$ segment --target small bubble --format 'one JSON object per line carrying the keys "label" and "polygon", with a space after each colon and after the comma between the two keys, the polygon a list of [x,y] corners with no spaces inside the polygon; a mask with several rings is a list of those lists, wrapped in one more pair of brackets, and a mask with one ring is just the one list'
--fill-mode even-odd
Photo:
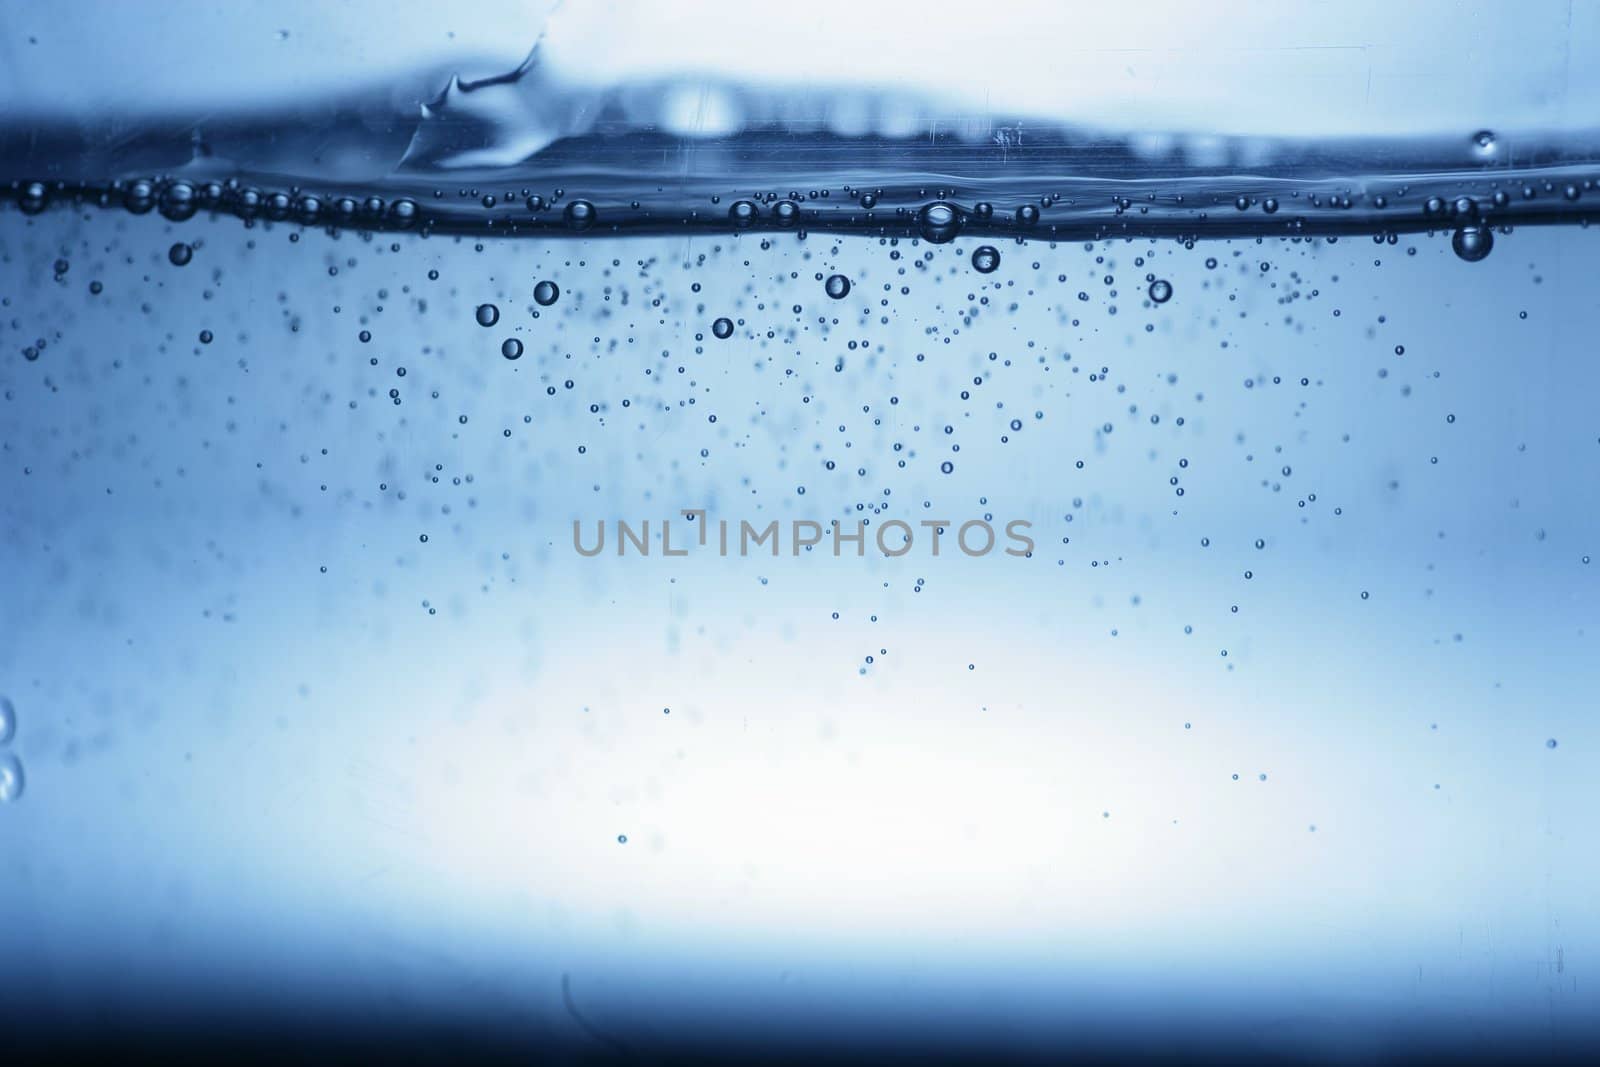
{"label": "small bubble", "polygon": [[178,242],[169,247],[168,260],[175,266],[183,267],[191,261],[193,253],[192,247],[186,243]]}
{"label": "small bubble", "polygon": [[715,337],[725,340],[732,336],[734,327],[732,321],[726,317],[720,317],[713,322],[712,331]]}
{"label": "small bubble", "polygon": [[136,214],[144,214],[151,210],[155,202],[155,190],[153,184],[147,180],[140,179],[130,183],[124,195],[124,207],[130,212]]}
{"label": "small bubble", "polygon": [[923,238],[931,243],[946,243],[955,237],[961,226],[961,216],[953,206],[942,202],[935,202],[925,206],[919,213],[919,231]]}
{"label": "small bubble", "polygon": [[1452,248],[1457,256],[1466,262],[1476,262],[1485,258],[1492,250],[1494,241],[1492,232],[1488,227],[1480,225],[1470,225],[1457,228],[1452,238]]}
{"label": "small bubble", "polygon": [[618,834],[617,837],[617,842],[620,844],[626,844],[628,840],[627,834]]}
{"label": "small bubble", "polygon": [[25,788],[25,776],[21,762],[14,753],[0,753],[0,803],[14,802],[20,798]]}
{"label": "small bubble", "polygon": [[737,228],[747,228],[755,221],[759,213],[755,204],[748,200],[739,200],[731,205],[729,211],[729,217]]}
{"label": "small bubble", "polygon": [[825,284],[825,292],[832,299],[842,299],[847,296],[850,291],[851,285],[850,280],[842,274],[834,274],[827,278]]}
{"label": "small bubble", "polygon": [[31,215],[41,213],[48,204],[49,194],[48,188],[44,183],[35,181],[24,184],[19,192],[19,205],[23,213]]}
{"label": "small bubble", "polygon": [[1554,749],[1558,747],[1558,741],[1554,738],[1549,738],[1546,742],[1547,749]]}
{"label": "small bubble", "polygon": [[8,698],[0,697],[0,745],[8,744],[16,733],[16,715],[14,706]]}
{"label": "small bubble", "polygon": [[390,205],[388,213],[390,218],[397,227],[404,228],[408,227],[415,223],[418,215],[418,208],[415,202],[401,197]]}
{"label": "small bubble", "polygon": [[541,280],[534,287],[533,294],[535,302],[546,307],[553,305],[559,299],[560,290],[557,284],[548,280]]}
{"label": "small bubble", "polygon": [[160,197],[159,206],[160,213],[170,221],[183,221],[193,216],[197,210],[198,204],[194,187],[189,182],[179,181],[171,184],[164,189]]}
{"label": "small bubble", "polygon": [[1156,279],[1150,283],[1148,294],[1152,302],[1159,304],[1167,302],[1173,294],[1173,287],[1169,281],[1162,279]]}
{"label": "small bubble", "polygon": [[997,249],[989,245],[982,245],[975,249],[971,256],[971,262],[974,269],[980,273],[985,274],[994,272],[1000,266],[1001,256]]}
{"label": "small bubble", "polygon": [[597,217],[597,212],[593,204],[582,199],[572,201],[567,207],[564,214],[568,227],[575,230],[585,230],[593,225]]}
{"label": "small bubble", "polygon": [[476,309],[476,320],[480,326],[487,328],[492,327],[499,321],[499,311],[497,306],[491,303],[480,304]]}
{"label": "small bubble", "polygon": [[523,344],[519,339],[512,337],[504,340],[501,346],[501,351],[504,358],[508,360],[518,360],[523,354],[524,348]]}

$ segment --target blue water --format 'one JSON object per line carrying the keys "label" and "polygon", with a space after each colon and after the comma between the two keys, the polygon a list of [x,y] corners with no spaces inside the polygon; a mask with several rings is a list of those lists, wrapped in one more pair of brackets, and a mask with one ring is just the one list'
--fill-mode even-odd
{"label": "blue water", "polygon": [[667,83],[552,103],[535,62],[489,83],[460,82],[391,119],[297,124],[271,112],[107,132],[60,116],[0,123],[0,677],[0,1022],[39,1050],[425,1055],[704,1060],[839,1056],[1389,1059],[1578,1056],[1600,1043],[1596,745],[1600,520],[1594,140],[1570,129],[1256,142],[1205,157],[1060,125],[1025,140],[778,125],[771,94],[741,96],[745,125],[696,137],[629,115],[617,100],[672,98]]}

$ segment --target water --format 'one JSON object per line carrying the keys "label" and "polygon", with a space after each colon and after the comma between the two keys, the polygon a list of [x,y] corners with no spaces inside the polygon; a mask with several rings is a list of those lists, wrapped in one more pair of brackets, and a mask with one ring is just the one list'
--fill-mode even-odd
{"label": "water", "polygon": [[323,1051],[346,1039],[428,1055],[731,1059],[943,1052],[957,1059],[1576,1056],[1598,1042],[1593,834],[1600,437],[1593,233],[1600,141],[1581,130],[1461,127],[1438,135],[1160,140],[1005,117],[927,128],[934,105],[863,93],[856,126],[810,119],[805,97],[716,81],[686,131],[663,118],[690,84],[657,79],[602,91],[553,79],[534,56],[503,76],[455,79],[417,111],[341,99],[311,128],[271,109],[118,128],[25,117],[0,131],[0,559],[6,628],[0,647],[0,1019],[41,1048]]}

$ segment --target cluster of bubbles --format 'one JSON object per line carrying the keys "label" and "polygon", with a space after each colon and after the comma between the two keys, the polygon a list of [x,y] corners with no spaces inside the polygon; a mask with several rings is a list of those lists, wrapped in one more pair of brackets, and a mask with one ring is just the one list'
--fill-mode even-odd
{"label": "cluster of bubbles", "polygon": [[[533,299],[540,307],[548,307],[556,303],[560,295],[560,288],[556,282],[546,279],[537,282],[533,289]],[[492,328],[500,322],[500,310],[497,304],[487,302],[477,306],[474,313],[475,321],[483,328]],[[506,337],[500,347],[501,355],[508,361],[515,361],[521,358],[526,350],[522,340],[515,337]]]}
{"label": "cluster of bubbles", "polygon": [[[247,189],[213,191],[211,187],[178,182],[159,188],[148,182],[135,182],[126,188],[126,207],[138,214],[158,208],[163,216],[174,221],[188,218],[203,205],[219,203],[219,197],[232,196],[234,204],[254,203],[253,210],[267,218],[284,218],[304,223],[319,220],[329,223],[342,218],[377,220],[410,201],[397,201],[386,209],[378,198],[361,203],[349,199],[325,203],[314,197],[291,198],[279,193],[263,198]],[[1452,232],[1451,245],[1456,255],[1467,262],[1479,261],[1489,254],[1494,244],[1493,228],[1483,219],[1487,212],[1476,199],[1463,196],[1451,201],[1432,196],[1422,203],[1423,214],[1442,223],[1441,232]],[[995,215],[994,206],[982,201],[969,210],[938,200],[916,211],[916,230],[929,244],[944,244],[955,240],[972,219],[987,224]],[[0,801],[15,799],[22,792],[22,768],[15,756],[0,751]],[[563,215],[570,229],[592,228],[600,214],[591,202],[579,199],[568,204]],[[1002,264],[1001,252],[991,244],[981,244],[970,253],[971,268],[980,275],[994,274]],[[825,295],[835,301],[844,300],[852,291],[851,278],[839,272],[824,277],[820,271],[812,279],[821,282]],[[729,219],[738,230],[755,225],[762,216],[760,207],[752,201],[740,200],[729,209]],[[1153,305],[1164,305],[1175,295],[1172,282],[1147,273],[1144,277],[1145,294]],[[769,207],[772,218],[784,226],[802,222],[801,207],[793,200],[781,200]],[[546,309],[560,299],[560,288],[553,280],[538,280],[531,289],[534,303]],[[481,328],[492,329],[501,324],[501,307],[488,302],[476,305],[473,318]],[[31,183],[19,193],[25,211],[35,204],[41,211],[50,193],[42,183]],[[1257,201],[1241,196],[1235,206],[1242,212],[1256,207],[1267,215],[1277,214],[1284,205],[1270,196]],[[181,242],[172,244],[166,257],[176,267],[188,265],[200,245]],[[0,747],[9,742],[14,730],[15,717],[9,702],[0,700]],[[505,337],[499,345],[501,354],[508,361],[520,360],[525,353],[524,342],[516,337]],[[1018,226],[1032,226],[1040,221],[1040,208],[1033,204],[1025,204],[1015,209],[1014,218]],[[710,333],[719,340],[729,340],[735,332],[734,319],[720,315],[711,324]],[[879,198],[872,193],[859,198],[863,208],[875,208]],[[741,317],[740,329],[750,328],[752,337],[757,336],[760,326]],[[953,474],[956,465],[947,459],[938,466],[942,474]],[[408,224],[419,217],[413,203],[403,213]],[[856,274],[865,294],[870,288],[867,274]],[[1011,433],[1022,432],[1023,420],[1010,420]],[[211,331],[201,330],[201,343],[211,344]],[[58,279],[67,272],[64,260],[55,268]],[[1113,285],[1113,274],[1103,274],[1104,285]],[[1206,260],[1207,269],[1217,268],[1217,259]],[[1264,276],[1270,268],[1264,259],[1259,266]],[[1256,550],[1264,549],[1263,539],[1255,540]],[[1104,434],[1112,433],[1112,423],[1105,423]],[[1553,738],[1545,743],[1553,750],[1557,744]],[[617,842],[626,844],[627,836],[618,835]],[[1281,471],[1286,478],[1291,470],[1286,465]],[[1396,346],[1395,355],[1403,354],[1403,346]],[[1495,207],[1504,206],[1496,193]],[[363,330],[361,339],[368,342],[369,334]],[[556,395],[556,386],[550,386],[549,395]],[[1246,265],[1254,277],[1254,263]],[[564,386],[570,390],[574,385],[569,379]],[[1098,376],[1103,380],[1106,370],[1102,367]],[[1182,460],[1179,465],[1187,468],[1188,460]],[[1098,375],[1091,373],[1088,380],[1094,381]],[[974,378],[973,385],[981,384],[981,379]],[[1181,487],[1176,489],[1177,495],[1184,495]],[[1378,207],[1386,206],[1380,196]],[[1577,199],[1575,192],[1566,199]],[[1003,282],[992,282],[997,289]],[[426,533],[419,540],[427,543]],[[1081,301],[1089,298],[1080,292]]]}
{"label": "cluster of bubbles", "polygon": [[[380,196],[323,198],[310,193],[267,192],[235,180],[195,182],[182,179],[160,182],[150,178],[113,182],[93,194],[93,199],[102,207],[120,206],[133,214],[146,214],[154,210],[172,222],[186,221],[202,210],[230,213],[245,219],[262,218],[271,221],[290,221],[313,225],[406,229],[420,221],[421,213],[415,201],[404,197],[388,201]],[[40,214],[61,191],[77,193],[58,183],[31,181],[18,184],[15,195],[23,213]]]}
{"label": "cluster of bubbles", "polygon": [[[951,242],[969,227],[1013,233],[1020,239],[1033,230],[1053,240],[1067,236],[1062,230],[1092,229],[1096,237],[1129,236],[1127,219],[1181,211],[1194,228],[1178,238],[1190,245],[1204,232],[1233,232],[1240,224],[1263,236],[1261,215],[1271,216],[1285,239],[1300,239],[1318,232],[1349,232],[1348,218],[1331,231],[1320,226],[1312,211],[1362,209],[1373,222],[1375,240],[1393,242],[1397,232],[1443,229],[1460,259],[1474,263],[1491,253],[1496,228],[1504,234],[1523,212],[1543,212],[1549,193],[1572,205],[1597,186],[1595,180],[1517,182],[1498,170],[1494,181],[1472,195],[1439,196],[1402,185],[1385,192],[1287,190],[1279,196],[1217,190],[1162,199],[1112,196],[1104,205],[1110,216],[1096,221],[1079,197],[1065,200],[1073,215],[1044,227],[1044,210],[1061,207],[1063,197],[1046,193],[1006,210],[984,200],[962,206],[945,199],[951,190],[920,190],[921,204],[890,208],[882,203],[882,193],[847,190],[864,213],[851,214],[847,197],[828,198],[828,189],[736,200],[727,208],[726,219],[735,231],[778,228],[804,233],[809,224],[908,233],[934,245]],[[474,189],[458,190],[467,204],[496,214],[479,217],[447,206],[425,211],[415,199],[264,190],[237,179],[206,181],[146,178],[92,187],[40,181],[10,182],[13,197],[24,213],[37,215],[53,202],[118,206],[137,215],[154,211],[177,223],[204,211],[332,229],[396,230],[462,227],[514,232],[524,225],[583,233],[605,225],[613,231],[636,223],[663,224],[668,214],[637,201],[603,208],[587,198],[567,201],[558,218],[544,215],[567,195],[561,188],[550,198],[527,191],[497,195]],[[1471,158],[1487,166],[1504,155],[1497,135],[1484,129],[1471,137]],[[999,266],[999,252],[985,244],[973,253],[973,268],[987,274]],[[1248,218],[1229,224],[1206,207],[1230,205]],[[194,249],[180,242],[168,254],[174,266],[187,265]],[[686,225],[704,225],[710,220],[696,210],[671,215]],[[433,190],[434,201],[444,202],[445,190]]]}
{"label": "cluster of bubbles", "polygon": [[12,802],[20,798],[25,788],[24,772],[20,759],[8,748],[16,733],[17,723],[15,708],[9,698],[0,695],[0,803]]}

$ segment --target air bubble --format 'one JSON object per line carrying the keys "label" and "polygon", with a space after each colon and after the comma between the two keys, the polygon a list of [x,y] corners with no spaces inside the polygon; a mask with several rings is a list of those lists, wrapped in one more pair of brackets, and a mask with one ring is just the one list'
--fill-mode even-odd
{"label": "air bubble", "polygon": [[8,698],[0,697],[0,745],[8,744],[16,733],[16,715],[14,706]]}
{"label": "air bubble", "polygon": [[956,208],[944,202],[937,202],[926,205],[920,212],[918,221],[920,234],[924,239],[936,244],[945,243],[953,239],[960,230],[962,218]]}
{"label": "air bubble", "polygon": [[16,802],[22,795],[25,788],[25,777],[21,761],[14,753],[0,753],[0,803]]}
{"label": "air bubble", "polygon": [[548,280],[541,280],[534,286],[533,295],[536,304],[547,307],[552,305],[559,299],[560,290],[557,284]]}
{"label": "air bubble", "polygon": [[1492,232],[1488,227],[1480,225],[1460,226],[1452,236],[1452,248],[1457,256],[1466,262],[1477,262],[1488,256],[1492,250],[1494,241]]}
{"label": "air bubble", "polygon": [[1162,279],[1156,279],[1149,284],[1148,295],[1152,302],[1159,304],[1167,302],[1173,294],[1173,287],[1169,281]]}
{"label": "air bubble", "polygon": [[418,215],[418,208],[414,201],[402,198],[395,201],[390,205],[388,213],[392,222],[399,227],[406,228],[414,224]]}
{"label": "air bubble", "polygon": [[491,303],[487,303],[477,306],[475,314],[476,320],[479,325],[486,328],[495,326],[499,319],[499,311],[497,306]]}
{"label": "air bubble", "polygon": [[831,298],[836,300],[845,298],[849,293],[851,288],[850,280],[842,274],[834,274],[827,278],[825,284],[825,292]]}
{"label": "air bubble", "polygon": [[194,187],[187,182],[180,181],[170,184],[162,193],[160,199],[160,213],[170,221],[183,221],[193,216],[198,208]]}
{"label": "air bubble", "polygon": [[515,361],[523,355],[524,348],[523,344],[519,339],[512,337],[504,340],[501,346],[501,353],[505,359]]}
{"label": "air bubble", "polygon": [[733,332],[734,326],[731,320],[726,317],[720,317],[713,322],[712,331],[715,337],[725,340],[729,338]]}
{"label": "air bubble", "polygon": [[192,247],[186,243],[178,242],[169,247],[168,258],[172,265],[181,267],[186,265],[191,261],[193,253]]}
{"label": "air bubble", "polygon": [[574,230],[586,230],[594,224],[597,218],[597,212],[593,204],[585,200],[573,200],[566,208],[564,215],[568,227]]}
{"label": "air bubble", "polygon": [[971,256],[971,262],[974,269],[980,273],[985,274],[991,273],[999,267],[1001,260],[1000,252],[992,246],[988,245],[982,245],[975,249]]}
{"label": "air bubble", "polygon": [[155,204],[155,190],[151,182],[140,179],[130,184],[124,195],[124,206],[130,212],[136,214],[143,214],[149,212]]}
{"label": "air bubble", "polygon": [[44,183],[35,181],[27,183],[21,189],[19,195],[19,206],[25,214],[33,215],[42,212],[48,203],[49,193],[48,188]]}

